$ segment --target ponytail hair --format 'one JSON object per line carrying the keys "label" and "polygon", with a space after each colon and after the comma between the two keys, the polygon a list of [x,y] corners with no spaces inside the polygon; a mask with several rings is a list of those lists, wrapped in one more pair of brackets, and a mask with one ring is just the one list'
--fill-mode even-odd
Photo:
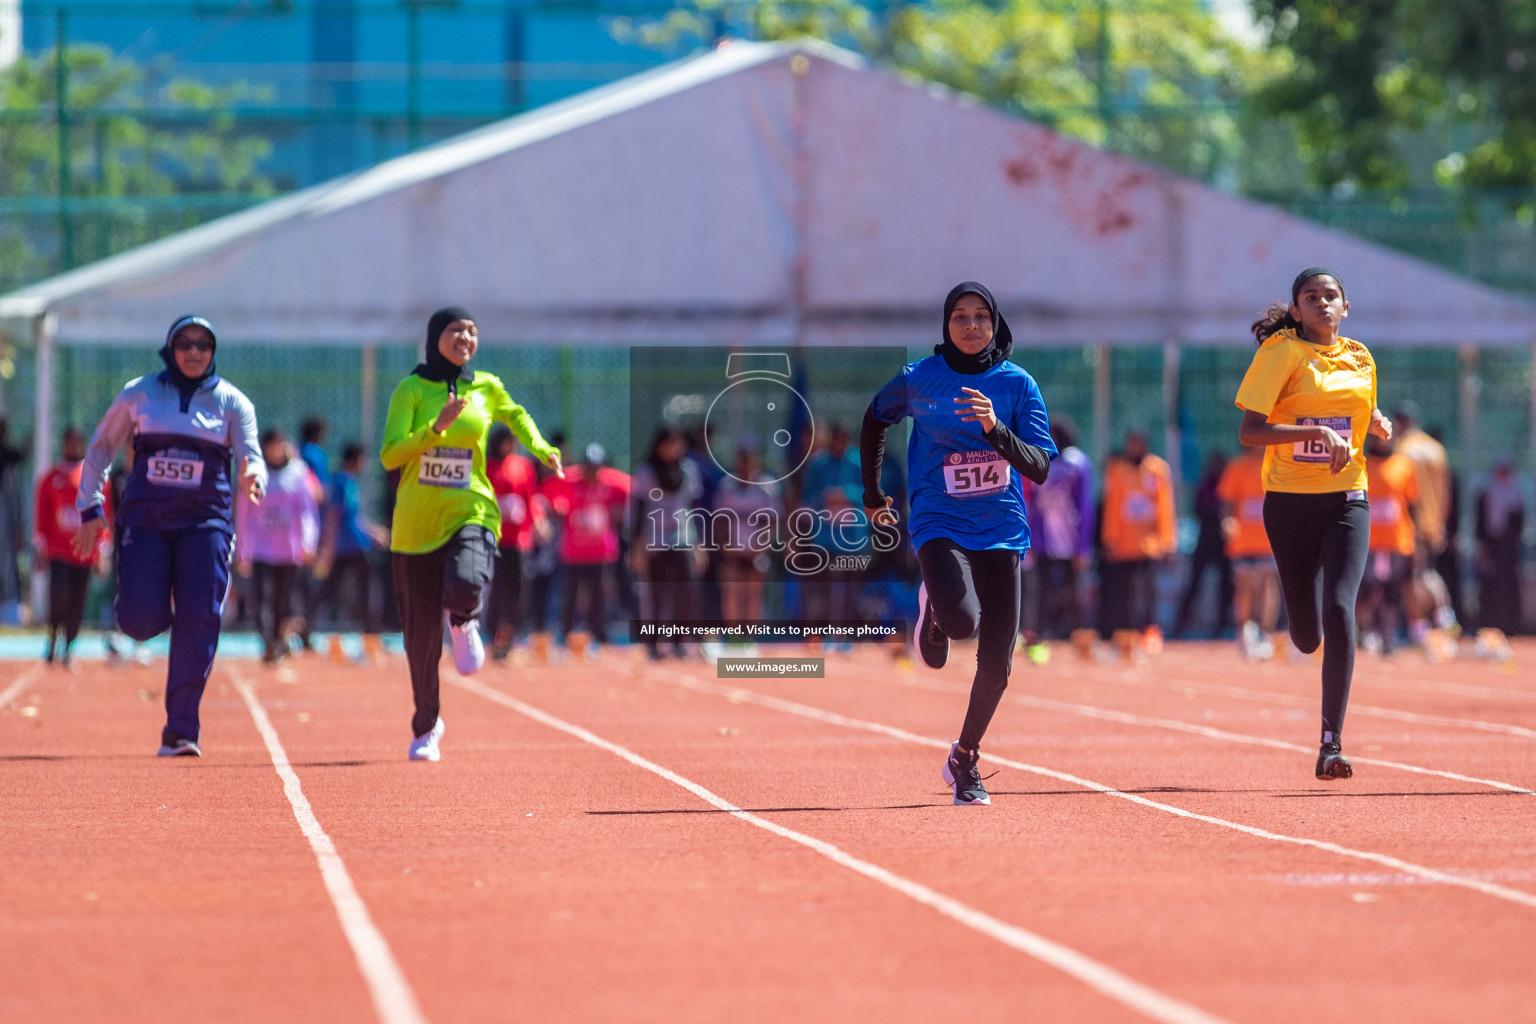
{"label": "ponytail hair", "polygon": [[[1257,345],[1262,345],[1265,340],[1279,331],[1289,329],[1300,333],[1301,323],[1291,315],[1289,306],[1274,302],[1262,317],[1251,325],[1251,330],[1255,337]],[[1323,266],[1313,266],[1304,270],[1295,277],[1291,289],[1292,304],[1297,303],[1302,286],[1312,278],[1321,276],[1330,277],[1338,284],[1341,295],[1345,295],[1342,279],[1335,271]]]}
{"label": "ponytail hair", "polygon": [[1252,323],[1251,330],[1256,340],[1256,345],[1260,345],[1272,335],[1286,329],[1299,330],[1301,325],[1291,314],[1288,305],[1276,302],[1272,304],[1261,318]]}

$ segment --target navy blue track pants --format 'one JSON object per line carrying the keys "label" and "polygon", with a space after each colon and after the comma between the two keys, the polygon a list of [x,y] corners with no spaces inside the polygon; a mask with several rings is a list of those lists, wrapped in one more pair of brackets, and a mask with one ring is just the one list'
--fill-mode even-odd
{"label": "navy blue track pants", "polygon": [[170,628],[171,632],[166,696],[167,732],[193,741],[200,739],[199,704],[211,671],[221,629],[221,611],[230,580],[231,535],[217,527],[195,527],[168,531],[125,526],[120,532],[118,560],[118,592],[114,605],[119,629],[137,641],[146,641]]}

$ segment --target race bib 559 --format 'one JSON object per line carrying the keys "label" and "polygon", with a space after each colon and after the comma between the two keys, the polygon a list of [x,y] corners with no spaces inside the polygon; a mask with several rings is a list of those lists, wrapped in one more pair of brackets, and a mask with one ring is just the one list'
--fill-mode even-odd
{"label": "race bib 559", "polygon": [[149,483],[180,488],[193,489],[200,487],[205,464],[199,458],[164,454],[156,454],[148,457],[146,469],[146,478]]}

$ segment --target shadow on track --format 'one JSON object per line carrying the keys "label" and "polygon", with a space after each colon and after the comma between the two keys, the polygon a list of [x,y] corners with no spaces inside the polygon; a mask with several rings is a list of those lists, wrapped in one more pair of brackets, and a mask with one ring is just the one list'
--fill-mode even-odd
{"label": "shadow on track", "polygon": [[[867,807],[795,807],[741,808],[745,812],[758,814],[797,812],[844,812],[851,811],[919,809],[934,806],[933,804],[924,803],[920,804]],[[584,814],[596,816],[659,815],[678,814],[727,814],[731,812],[715,808],[691,808],[687,809],[599,810],[587,810]]]}
{"label": "shadow on track", "polygon": [[1451,797],[1521,797],[1529,794],[1497,790],[1459,791],[1451,792],[1352,792],[1345,790],[1333,790],[1335,791],[1274,793],[1275,798],[1284,799],[1307,798],[1348,798],[1365,797],[1428,798]]}

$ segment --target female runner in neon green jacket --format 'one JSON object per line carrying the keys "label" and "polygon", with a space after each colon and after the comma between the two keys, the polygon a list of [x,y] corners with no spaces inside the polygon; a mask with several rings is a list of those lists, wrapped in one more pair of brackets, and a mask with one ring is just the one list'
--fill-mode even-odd
{"label": "female runner in neon green jacket", "polygon": [[474,673],[484,662],[484,648],[478,622],[493,573],[501,522],[495,495],[485,473],[487,434],[493,421],[505,422],[529,451],[563,476],[558,450],[546,442],[526,410],[512,400],[498,377],[467,368],[479,344],[475,319],[463,308],[449,307],[432,314],[427,331],[426,360],[398,385],[391,397],[380,454],[384,469],[401,471],[392,525],[392,571],[415,701],[410,759],[437,761],[444,725],[440,715],[438,662],[441,654],[443,612],[448,614],[456,666],[462,674]]}

